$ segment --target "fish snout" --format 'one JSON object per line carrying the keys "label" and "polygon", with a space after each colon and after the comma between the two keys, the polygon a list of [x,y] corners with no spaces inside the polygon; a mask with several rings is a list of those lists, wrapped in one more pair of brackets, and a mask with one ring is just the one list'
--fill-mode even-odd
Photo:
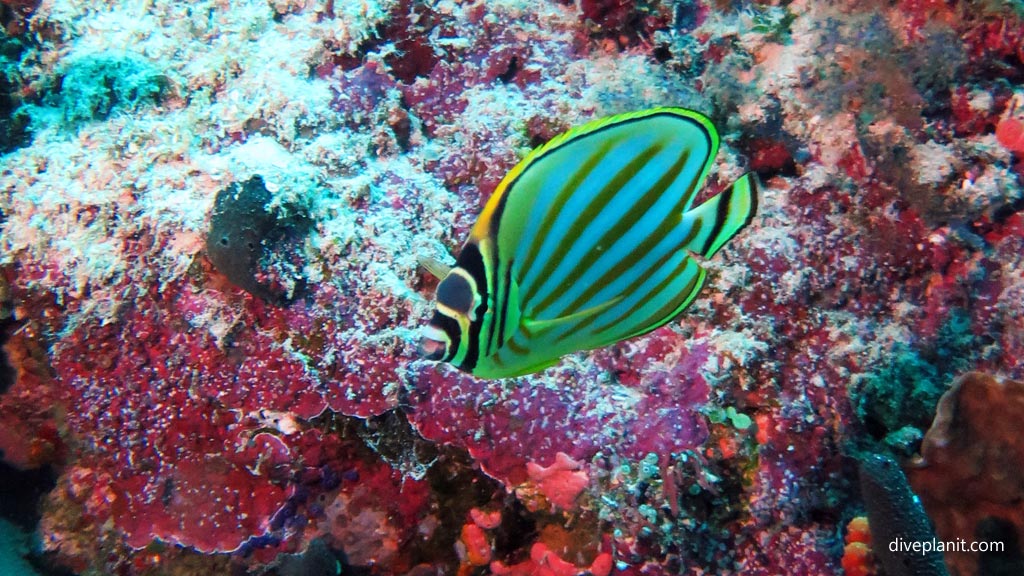
{"label": "fish snout", "polygon": [[437,361],[441,360],[446,356],[448,345],[448,339],[443,330],[440,329],[431,324],[425,327],[424,332],[417,347],[417,352],[420,357],[426,360]]}
{"label": "fish snout", "polygon": [[446,352],[446,343],[424,336],[421,339],[417,347],[417,351],[420,357],[427,360],[437,361],[442,359]]}

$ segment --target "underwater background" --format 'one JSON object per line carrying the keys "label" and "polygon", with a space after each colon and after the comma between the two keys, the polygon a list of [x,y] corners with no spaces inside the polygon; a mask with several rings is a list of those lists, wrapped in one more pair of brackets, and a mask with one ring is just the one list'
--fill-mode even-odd
{"label": "underwater background", "polygon": [[[1024,47],[1024,3],[1006,1],[777,2],[578,0],[229,0],[169,1],[0,0],[0,311],[5,357],[0,402],[0,574],[245,574],[778,575],[1024,575]],[[590,119],[659,106],[681,106],[708,114],[723,138],[703,198],[754,169],[766,187],[758,215],[712,260],[706,289],[680,319],[641,338],[566,357],[554,368],[522,378],[486,381],[416,357],[420,328],[430,316],[436,280],[417,263],[420,256],[450,263],[497,183],[532,148]],[[864,525],[907,539],[931,531],[910,491],[917,493],[938,539],[1003,541],[1002,553],[947,551],[945,569],[872,544]]]}

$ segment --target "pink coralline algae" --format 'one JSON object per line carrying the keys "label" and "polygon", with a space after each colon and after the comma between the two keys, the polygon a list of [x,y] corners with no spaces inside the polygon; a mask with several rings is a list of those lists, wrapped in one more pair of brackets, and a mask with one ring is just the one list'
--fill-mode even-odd
{"label": "pink coralline algae", "polygon": [[529,560],[512,566],[508,566],[500,562],[491,563],[490,568],[492,574],[514,576],[573,576],[582,572],[590,573],[596,576],[606,576],[611,573],[612,566],[611,555],[607,553],[599,554],[590,565],[579,566],[563,559],[542,543],[537,543],[531,547]]}
{"label": "pink coralline algae", "polygon": [[[126,535],[129,546],[145,547],[154,537],[195,547],[203,551],[234,551],[246,538],[266,533],[271,515],[282,507],[288,495],[287,473],[291,459],[289,446],[275,436],[256,433],[261,423],[243,418],[241,410],[231,411],[231,398],[216,398],[216,389],[234,390],[236,384],[259,399],[262,406],[272,406],[271,399],[236,378],[248,376],[255,383],[280,376],[287,367],[265,359],[266,375],[256,376],[241,363],[233,371],[230,364],[210,352],[214,345],[169,327],[160,328],[165,311],[158,302],[139,297],[120,323],[79,328],[55,353],[54,366],[58,378],[67,383],[75,398],[68,406],[68,425],[79,433],[89,433],[96,443],[89,458],[75,466],[69,475],[74,493],[81,489],[76,479],[105,495],[86,499],[96,507],[88,512],[98,517],[109,517]],[[116,445],[101,440],[113,430],[119,431]],[[301,378],[290,380],[301,387]]]}
{"label": "pink coralline algae", "polygon": [[[207,334],[188,329],[188,322],[202,296],[186,285],[138,297],[116,323],[81,325],[55,346],[52,364],[57,377],[72,395],[67,414],[68,428],[91,439],[90,455],[70,470],[69,481],[88,477],[92,492],[103,492],[88,512],[98,518],[109,517],[131,546],[141,548],[156,538],[209,552],[235,550],[250,538],[269,533],[271,520],[296,490],[296,479],[329,464],[321,432],[297,423],[317,416],[329,405],[325,398],[335,386],[351,381],[348,390],[374,385],[374,371],[344,373],[322,392],[315,370],[258,331],[237,336],[223,349]],[[341,412],[376,414],[371,397],[352,399],[340,393],[330,395]],[[270,313],[263,316],[269,322],[289,322]],[[116,443],[111,442],[110,431],[117,431]]]}
{"label": "pink coralline algae", "polygon": [[[1020,143],[1023,20],[1009,6],[909,0],[870,8],[851,3],[574,2],[317,2],[289,0],[193,4],[157,0],[143,6],[56,0],[2,3],[3,25],[32,40],[18,63],[20,100],[34,120],[31,142],[0,157],[1,323],[10,378],[0,394],[0,450],[13,471],[50,467],[59,480],[41,508],[40,534],[46,555],[76,571],[124,575],[289,572],[307,553],[375,574],[834,574],[842,564],[842,525],[863,512],[850,453],[866,449],[908,459],[920,448],[940,466],[934,431],[924,436],[947,383],[970,369],[1024,380],[1024,165]],[[565,359],[540,375],[486,382],[414,357],[417,328],[425,322],[437,282],[416,263],[421,256],[447,263],[500,179],[529,149],[588,119],[661,105],[687,106],[709,114],[723,137],[703,198],[750,169],[761,171],[766,190],[753,225],[710,261],[707,286],[686,315],[645,337]],[[160,98],[69,126],[55,106],[91,92],[63,84],[88,80],[81,63],[126,48],[162,80]],[[234,231],[253,225],[252,245],[234,252],[211,247],[218,193],[259,180],[264,188],[247,211],[262,220],[228,219]],[[910,476],[928,503],[943,501],[941,487],[924,470]],[[979,486],[999,483],[985,466]]]}
{"label": "pink coralline algae", "polygon": [[[691,356],[685,356],[687,349],[664,344],[658,347],[672,358],[686,357],[682,368],[664,368],[660,361],[645,366],[634,387],[624,388],[622,397],[609,397],[600,390],[580,387],[581,375],[567,375],[553,386],[507,389],[504,384],[480,381],[448,369],[442,374],[433,368],[426,368],[415,390],[423,389],[425,394],[410,393],[411,420],[426,439],[465,446],[486,472],[513,487],[530,478],[530,466],[570,459],[589,461],[604,446],[615,445],[618,453],[637,460],[654,451],[681,452],[698,447],[707,435],[705,420],[698,410],[707,400],[708,389],[698,374],[683,374],[694,359],[706,358],[698,345]],[[672,376],[691,385],[668,387]],[[502,449],[509,446],[531,446],[528,452]],[[667,342],[681,343],[682,339],[666,335]],[[595,369],[589,377],[599,377]]]}
{"label": "pink coralline algae", "polygon": [[589,483],[589,479],[585,471],[580,470],[581,463],[574,460],[563,453],[559,452],[556,456],[554,463],[547,467],[531,462],[527,464],[527,471],[530,479],[540,493],[544,495],[551,503],[563,509],[570,509],[574,507],[576,499]]}

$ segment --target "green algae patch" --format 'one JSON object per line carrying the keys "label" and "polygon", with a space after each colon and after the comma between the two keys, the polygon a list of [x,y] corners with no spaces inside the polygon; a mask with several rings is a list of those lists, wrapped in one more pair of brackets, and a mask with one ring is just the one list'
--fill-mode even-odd
{"label": "green algae patch", "polygon": [[3,567],[6,573],[28,576],[36,576],[40,573],[33,569],[25,558],[29,555],[31,548],[28,535],[22,533],[17,527],[0,518],[0,567]]}
{"label": "green algae patch", "polygon": [[908,456],[915,453],[924,431],[930,426],[939,399],[955,375],[966,369],[977,356],[979,345],[971,331],[969,318],[964,310],[953,309],[933,340],[922,347],[899,343],[893,347],[890,362],[867,376],[853,391],[852,396],[858,417],[874,440],[880,442],[888,450],[897,455]]}
{"label": "green algae patch", "polygon": [[30,139],[29,116],[23,105],[21,94],[23,82],[19,69],[19,63],[24,51],[24,45],[21,40],[10,36],[0,27],[0,154],[8,152],[28,143]]}
{"label": "green algae patch", "polygon": [[135,55],[129,54],[103,53],[78,58],[69,64],[59,79],[59,86],[55,98],[65,123],[74,125],[82,122],[105,119],[118,111],[131,111],[159,103],[168,91],[169,83],[166,76],[151,63]]}

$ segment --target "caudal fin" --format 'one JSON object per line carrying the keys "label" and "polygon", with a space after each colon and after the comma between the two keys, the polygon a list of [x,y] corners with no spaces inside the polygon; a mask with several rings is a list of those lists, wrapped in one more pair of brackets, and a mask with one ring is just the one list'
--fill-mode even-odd
{"label": "caudal fin", "polygon": [[705,258],[710,258],[739,231],[751,222],[757,211],[761,189],[761,184],[756,174],[751,171],[738,179],[732,186],[696,207],[683,214],[683,226],[698,227],[698,232],[686,246],[690,251]]}

